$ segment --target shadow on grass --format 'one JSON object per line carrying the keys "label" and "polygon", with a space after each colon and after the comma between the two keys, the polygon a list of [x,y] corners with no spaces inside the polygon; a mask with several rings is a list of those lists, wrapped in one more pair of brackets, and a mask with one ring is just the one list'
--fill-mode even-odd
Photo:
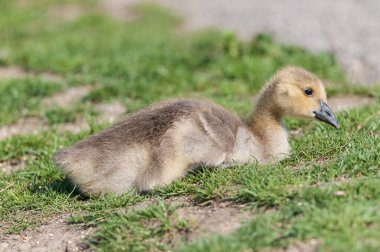
{"label": "shadow on grass", "polygon": [[[46,189],[52,191],[62,194],[67,195],[68,198],[73,198],[80,200],[88,200],[94,198],[104,197],[105,195],[91,196],[81,191],[78,185],[73,182],[70,178],[66,177],[61,180],[57,180],[46,186]],[[192,190],[189,188],[193,187],[191,186],[186,190],[178,190],[181,192],[178,192],[175,182],[165,186],[160,186],[149,190],[145,190],[137,192],[137,195],[143,196],[156,197],[168,198],[178,196],[185,196],[191,194]],[[187,177],[192,177],[193,183],[197,183],[201,178],[197,177],[201,174],[204,174],[203,179],[207,176],[208,173],[212,172],[212,168],[203,166],[199,166],[188,172]],[[36,188],[32,191],[36,192],[41,189]]]}
{"label": "shadow on grass", "polygon": [[[196,188],[199,188],[201,184],[206,182],[212,175],[217,170],[214,168],[200,165],[193,168],[192,170],[188,171],[186,175],[182,178],[176,180],[166,185],[158,186],[152,189],[139,192],[142,195],[153,197],[157,197],[166,198],[186,196],[194,195]],[[202,200],[194,199],[198,203],[202,202]]]}
{"label": "shadow on grass", "polygon": [[70,179],[66,177],[65,179],[58,181],[53,182],[53,183],[47,186],[51,190],[59,193],[68,195],[68,197],[73,198],[75,198],[81,200],[88,200],[90,197],[81,191],[77,185]]}

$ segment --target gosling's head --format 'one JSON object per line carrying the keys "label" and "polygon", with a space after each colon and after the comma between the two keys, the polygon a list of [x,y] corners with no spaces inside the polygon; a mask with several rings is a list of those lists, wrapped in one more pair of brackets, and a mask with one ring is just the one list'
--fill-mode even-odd
{"label": "gosling's head", "polygon": [[335,116],[327,104],[327,100],[325,88],[321,80],[313,74],[302,68],[296,67],[287,67],[278,71],[272,80],[268,89],[275,97],[272,101],[277,109],[280,110],[283,116],[291,116],[316,119],[332,125],[336,128],[340,127],[338,122]]}

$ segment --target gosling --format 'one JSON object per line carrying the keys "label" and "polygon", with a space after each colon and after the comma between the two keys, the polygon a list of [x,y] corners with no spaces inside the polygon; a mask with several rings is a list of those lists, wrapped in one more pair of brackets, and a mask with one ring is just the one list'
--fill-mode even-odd
{"label": "gosling", "polygon": [[168,184],[201,165],[212,167],[224,167],[252,163],[272,163],[282,160],[290,155],[290,148],[287,131],[282,124],[282,119],[286,116],[314,118],[339,128],[339,123],[327,104],[326,92],[323,84],[315,75],[299,67],[287,67],[278,71],[262,91],[251,117],[246,122],[233,113],[210,101],[193,99],[183,100],[173,100],[159,103],[141,110],[103,131],[58,152],[55,157],[55,162],[80,188],[82,192],[91,195],[109,194],[110,193],[121,194],[131,189],[146,191],[158,186]]}

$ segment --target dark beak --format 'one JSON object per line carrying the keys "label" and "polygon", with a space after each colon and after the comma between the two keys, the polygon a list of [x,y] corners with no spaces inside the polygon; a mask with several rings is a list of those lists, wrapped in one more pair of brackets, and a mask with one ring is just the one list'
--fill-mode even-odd
{"label": "dark beak", "polygon": [[335,116],[327,104],[321,101],[320,103],[321,107],[320,111],[318,112],[314,111],[315,117],[317,119],[333,126],[338,129],[340,126]]}

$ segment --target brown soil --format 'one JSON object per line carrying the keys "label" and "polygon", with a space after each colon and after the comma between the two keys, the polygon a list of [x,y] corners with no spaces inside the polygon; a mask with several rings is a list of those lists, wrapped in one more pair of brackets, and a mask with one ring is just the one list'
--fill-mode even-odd
{"label": "brown soil", "polygon": [[[185,238],[187,242],[193,242],[198,238],[217,234],[221,235],[225,235],[233,232],[242,226],[243,222],[251,217],[253,214],[246,210],[243,205],[231,205],[227,203],[213,202],[205,206],[201,205],[194,205],[193,200],[187,197],[173,197],[175,198],[165,199],[165,203],[177,207],[176,214],[179,218],[187,221],[190,226],[189,232],[186,233]],[[87,229],[80,225],[74,225],[68,224],[65,220],[68,216],[64,215],[55,217],[46,224],[32,230],[27,230],[18,235],[9,235],[1,234],[0,247],[0,251],[72,251],[78,251],[89,250],[83,243],[83,239],[94,233],[95,228],[89,228]],[[126,214],[134,210],[140,210],[152,204],[157,204],[157,198],[153,198],[139,203],[134,206],[117,210],[121,214]],[[181,239],[181,234],[175,233],[171,233],[167,235],[170,239],[169,243],[176,247]],[[6,223],[0,223],[0,226],[6,226]]]}
{"label": "brown soil", "polygon": [[26,117],[28,118],[23,118],[18,121],[17,123],[10,125],[6,125],[0,128],[0,140],[16,135],[37,134],[44,130],[48,129],[48,125],[47,124],[42,118],[36,117]]}
{"label": "brown soil", "polygon": [[[235,231],[241,227],[245,221],[250,219],[253,215],[253,213],[246,209],[246,205],[240,205],[232,204],[229,202],[217,202],[213,201],[206,204],[195,204],[194,200],[189,197],[182,196],[180,197],[174,197],[164,200],[164,202],[176,208],[176,214],[179,220],[185,220],[189,225],[189,229],[185,234],[175,233],[168,233],[165,238],[165,243],[169,243],[174,247],[178,246],[180,241],[184,238],[188,242],[193,242],[201,237],[208,237],[214,235],[226,235]],[[155,198],[141,202],[130,208],[121,210],[121,213],[125,213],[132,210],[140,210],[157,203],[157,199]]]}
{"label": "brown soil", "polygon": [[79,251],[90,250],[81,242],[84,238],[92,234],[94,230],[93,228],[86,229],[82,226],[69,224],[64,220],[69,216],[57,216],[47,224],[39,227],[33,230],[27,230],[18,235],[2,235],[0,242],[0,251],[12,251],[27,252],[31,251],[35,252],[56,251]]}
{"label": "brown soil", "polygon": [[[94,107],[99,114],[96,118],[97,123],[106,123],[111,124],[118,120],[126,111],[125,107],[119,101],[115,101],[111,103],[105,103],[95,104]],[[73,122],[65,123],[58,125],[58,130],[63,132],[66,131],[71,132],[77,134],[84,130],[89,130],[90,128],[88,123],[84,118],[80,117]]]}
{"label": "brown soil", "polygon": [[[17,135],[39,134],[40,133],[47,130],[49,126],[43,118],[35,117],[26,118],[20,119],[17,123],[0,127],[0,140],[3,140],[9,137]],[[95,105],[95,109],[99,109],[99,116],[95,119],[100,123],[112,123],[119,119],[121,115],[125,113],[125,108],[119,102],[115,102],[111,104],[99,104]],[[58,131],[67,132],[71,132],[76,134],[83,130],[88,130],[89,128],[88,122],[83,118],[78,118],[73,122],[71,122],[60,124],[57,127]],[[70,104],[70,103],[64,105],[66,106]]]}
{"label": "brown soil", "polygon": [[190,232],[186,238],[190,243],[200,237],[205,237],[213,235],[226,235],[232,233],[242,226],[243,222],[251,217],[252,213],[244,209],[244,206],[231,205],[227,203],[220,203],[212,202],[212,204],[205,206],[190,205],[182,207],[177,210],[179,217],[187,221],[190,225]]}
{"label": "brown soil", "polygon": [[82,118],[78,119],[77,119],[73,122],[71,122],[60,124],[57,126],[58,131],[63,132],[70,132],[76,134],[77,134],[84,130],[89,130],[90,128],[90,127],[86,120]]}
{"label": "brown soil", "polygon": [[44,106],[49,107],[54,105],[58,106],[62,108],[66,108],[70,107],[74,104],[80,100],[90,92],[93,88],[92,86],[78,86],[76,87],[72,87],[67,89],[63,92],[57,94],[47,98],[43,101]]}
{"label": "brown soil", "polygon": [[0,67],[0,79],[5,80],[15,79],[20,78],[35,77],[39,77],[46,80],[54,81],[58,81],[62,80],[61,76],[48,72],[43,72],[39,73],[33,72],[28,72],[22,68],[18,66],[11,66],[7,67]]}
{"label": "brown soil", "polygon": [[[28,118],[23,118],[14,124],[10,125],[6,125],[0,128],[0,140],[16,135],[38,134],[48,129],[50,127],[47,123],[43,118],[37,117],[26,117]],[[68,89],[64,92],[54,95],[43,100],[42,103],[45,107],[50,107],[54,105],[65,108],[70,106],[79,100],[86,95],[92,90],[92,86],[82,86],[78,87],[74,87]],[[58,127],[64,131],[71,131],[78,134],[80,130],[88,128],[88,123],[82,120],[72,123],[64,123]]]}
{"label": "brown soil", "polygon": [[[38,134],[49,129],[50,126],[48,124],[43,118],[35,117],[20,119],[17,123],[10,125],[6,125],[0,128],[0,141],[10,137],[17,135],[31,135]],[[57,127],[58,131],[67,132],[71,132],[76,134],[83,130],[88,130],[89,126],[86,120],[82,119],[78,119],[74,122],[71,122],[60,124]]]}
{"label": "brown soil", "polygon": [[137,0],[101,0],[99,6],[100,9],[105,11],[106,12],[111,16],[120,21],[131,21],[135,19],[136,19],[137,15],[133,10],[132,6],[140,2]]}
{"label": "brown soil", "polygon": [[26,165],[27,161],[29,157],[27,156],[22,156],[22,157],[14,159],[2,161],[0,161],[0,171],[6,174],[9,174],[15,171],[24,169]]}
{"label": "brown soil", "polygon": [[[0,140],[16,135],[37,134],[48,129],[50,127],[43,118],[37,117],[28,117],[20,119],[16,124],[6,125],[0,128]],[[68,108],[79,101],[90,92],[94,88],[91,86],[79,86],[69,88],[62,92],[47,98],[42,101],[42,103],[45,107],[58,106],[62,108]],[[126,112],[124,105],[117,101],[114,102],[105,104],[95,104],[94,107],[99,113],[96,119],[99,123],[114,123],[119,117]],[[67,131],[75,133],[79,133],[80,131],[89,129],[89,126],[84,117],[78,117],[76,121],[58,125],[57,127],[59,131]]]}
{"label": "brown soil", "polygon": [[62,20],[63,21],[70,21],[74,20],[83,14],[84,12],[83,8],[75,4],[61,4],[59,5],[54,5],[50,7],[49,6],[48,13],[52,19],[53,18],[58,18]]}
{"label": "brown soil", "polygon": [[111,103],[107,103],[103,104],[103,103],[95,105],[95,110],[99,112],[100,114],[97,118],[98,121],[103,122],[112,123],[119,119],[121,115],[125,114],[127,111],[124,105],[118,101],[115,101]]}

